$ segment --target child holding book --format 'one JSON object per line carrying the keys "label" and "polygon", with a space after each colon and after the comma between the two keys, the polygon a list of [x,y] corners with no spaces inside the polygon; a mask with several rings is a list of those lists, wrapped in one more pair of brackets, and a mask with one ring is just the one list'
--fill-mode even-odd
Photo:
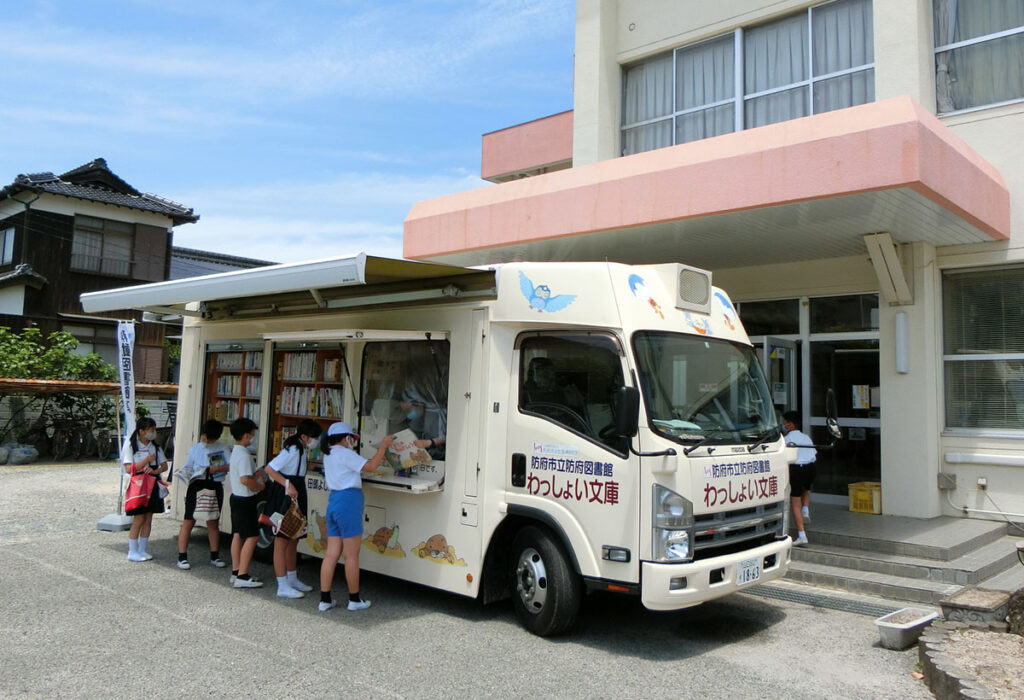
{"label": "child holding book", "polygon": [[229,469],[229,458],[227,447],[218,441],[224,430],[222,422],[210,419],[204,422],[199,442],[191,448],[182,468],[177,470],[176,475],[188,483],[185,499],[185,513],[178,537],[178,568],[184,570],[192,568],[187,555],[188,543],[194,526],[197,495],[200,490],[214,490],[217,499],[218,518],[205,521],[210,550],[210,564],[221,569],[227,565],[219,556],[219,512],[223,506],[223,483]]}
{"label": "child holding book", "polygon": [[388,448],[394,440],[394,436],[385,436],[374,455],[368,460],[360,456],[355,450],[359,437],[346,422],[337,422],[328,427],[326,439],[327,446],[323,458],[325,478],[330,493],[326,515],[327,527],[327,547],[321,566],[320,584],[321,600],[317,609],[323,612],[335,607],[331,592],[334,574],[340,556],[344,553],[344,566],[349,595],[348,610],[355,611],[370,608],[370,601],[361,599],[359,588],[359,553],[363,531],[362,523],[364,499],[361,487],[360,471],[373,472],[379,467]]}
{"label": "child holding book", "polygon": [[[307,469],[308,451],[317,447],[322,430],[319,424],[310,419],[304,419],[298,425],[295,433],[284,442],[281,452],[269,462],[266,468],[267,477],[283,490],[287,497],[296,500],[303,517],[307,517],[307,495],[305,481]],[[273,559],[278,586],[277,595],[284,598],[301,598],[313,588],[297,579],[297,541],[279,533],[275,535]],[[268,501],[274,501],[271,496]]]}
{"label": "child holding book", "polygon": [[251,443],[256,429],[255,423],[250,419],[242,417],[232,422],[229,429],[235,443],[230,456],[229,476],[231,488],[230,504],[231,508],[232,540],[231,548],[232,570],[231,583],[236,588],[257,588],[263,586],[263,582],[249,575],[249,569],[258,539],[259,531],[257,502],[265,484],[262,474],[256,472],[248,447]]}

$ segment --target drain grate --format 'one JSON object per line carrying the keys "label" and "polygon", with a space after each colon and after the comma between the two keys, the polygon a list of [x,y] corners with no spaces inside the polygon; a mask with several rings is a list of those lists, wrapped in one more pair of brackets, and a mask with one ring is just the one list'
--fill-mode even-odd
{"label": "drain grate", "polygon": [[882,617],[901,608],[821,594],[768,585],[761,585],[743,592],[752,595],[777,599],[819,607],[832,609],[874,617]]}

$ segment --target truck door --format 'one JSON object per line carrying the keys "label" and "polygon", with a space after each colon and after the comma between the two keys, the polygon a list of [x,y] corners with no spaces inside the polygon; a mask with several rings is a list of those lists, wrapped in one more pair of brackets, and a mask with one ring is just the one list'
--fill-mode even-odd
{"label": "truck door", "polygon": [[[612,435],[615,401],[627,375],[622,346],[614,334],[599,332],[552,331],[523,333],[517,339],[513,361],[512,395],[510,399],[508,443],[511,449],[506,484],[509,504],[517,503],[546,512],[564,533],[583,574],[619,581],[635,581],[638,569],[638,462],[631,461],[626,442]],[[608,547],[619,551],[613,562]]]}

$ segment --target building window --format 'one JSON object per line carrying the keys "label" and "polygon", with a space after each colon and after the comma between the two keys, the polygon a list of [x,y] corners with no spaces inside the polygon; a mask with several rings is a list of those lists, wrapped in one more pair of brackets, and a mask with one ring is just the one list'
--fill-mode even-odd
{"label": "building window", "polygon": [[0,265],[6,265],[12,263],[13,259],[13,248],[15,231],[13,227],[4,230],[0,230]]}
{"label": "building window", "polygon": [[934,31],[937,111],[942,113],[982,106],[990,106],[1024,98],[1024,3],[1019,0],[934,0]]}
{"label": "building window", "polygon": [[76,215],[75,220],[72,246],[71,269],[81,271],[93,272],[122,277],[130,277],[132,270],[132,250],[134,226],[127,223]]}
{"label": "building window", "polygon": [[837,0],[785,18],[679,48],[623,69],[622,154],[626,155],[874,101],[874,83],[872,6],[870,0]]}
{"label": "building window", "polygon": [[1024,417],[1024,306],[1019,302],[1024,296],[1024,267],[994,270],[946,272],[943,279],[944,357],[946,427],[953,429],[1006,429],[1020,431]]}

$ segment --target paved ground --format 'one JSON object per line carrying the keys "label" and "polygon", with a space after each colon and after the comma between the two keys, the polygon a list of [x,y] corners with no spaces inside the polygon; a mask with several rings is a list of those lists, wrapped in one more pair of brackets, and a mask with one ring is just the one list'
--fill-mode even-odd
{"label": "paved ground", "polygon": [[[627,597],[588,598],[581,624],[571,635],[551,640],[536,638],[519,627],[509,605],[482,607],[474,601],[368,574],[362,587],[375,606],[364,613],[316,612],[316,598],[279,602],[272,587],[244,592],[227,587],[227,573],[201,563],[188,573],[174,568],[176,524],[169,516],[156,516],[151,547],[156,561],[132,565],[125,561],[126,534],[98,532],[94,523],[116,505],[118,467],[107,465],[0,467],[0,665],[0,697],[177,697],[190,693],[206,696],[317,697],[615,697],[625,696],[731,698],[931,698],[926,686],[911,677],[917,662],[917,649],[897,653],[880,648],[872,618],[743,594],[678,613],[651,613]],[[316,579],[316,562],[302,562],[299,576],[311,582]],[[197,529],[192,552],[203,553],[205,534]],[[256,575],[273,579],[268,566],[257,564]]]}

